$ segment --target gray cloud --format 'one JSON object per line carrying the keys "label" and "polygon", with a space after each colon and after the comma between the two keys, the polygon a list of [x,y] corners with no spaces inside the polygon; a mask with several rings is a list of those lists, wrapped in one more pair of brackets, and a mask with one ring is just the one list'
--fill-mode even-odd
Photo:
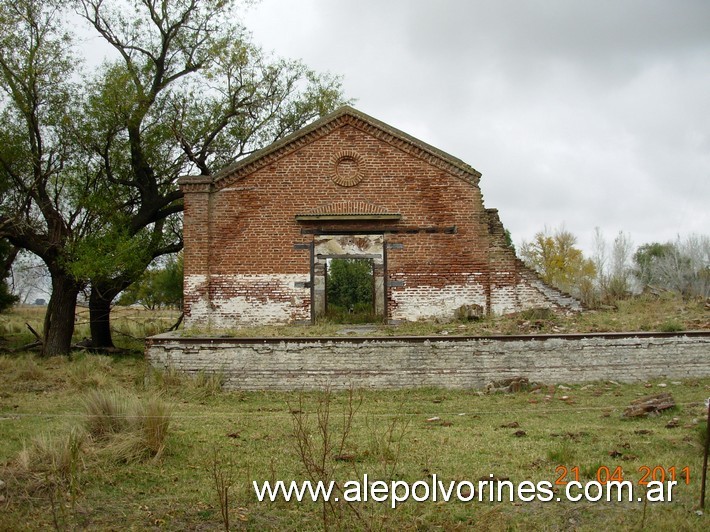
{"label": "gray cloud", "polygon": [[281,55],[301,58],[312,67],[344,75],[347,95],[357,99],[357,107],[470,163],[484,174],[482,187],[487,206],[500,208],[502,219],[517,241],[530,238],[536,230],[565,223],[589,250],[595,225],[611,237],[620,230],[628,231],[637,244],[695,232],[710,233],[707,203],[710,198],[710,23],[710,1],[615,0],[580,2],[568,0],[513,1],[399,0],[263,0],[245,19],[258,41]]}

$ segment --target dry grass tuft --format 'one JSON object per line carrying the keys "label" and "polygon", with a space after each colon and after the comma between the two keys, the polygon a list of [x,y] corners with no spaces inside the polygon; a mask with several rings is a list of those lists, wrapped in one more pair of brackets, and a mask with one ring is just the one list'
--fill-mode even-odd
{"label": "dry grass tuft", "polygon": [[221,392],[225,381],[225,377],[223,373],[219,371],[213,371],[207,372],[201,371],[194,375],[190,375],[179,371],[172,367],[162,370],[150,369],[146,382],[148,387],[163,392],[202,399],[218,396]]}
{"label": "dry grass tuft", "polygon": [[83,468],[83,452],[88,439],[85,431],[79,427],[73,427],[66,433],[59,435],[40,434],[25,445],[8,467],[8,471],[12,476],[16,484],[21,485],[26,493],[30,494],[45,490],[60,484],[73,491],[78,484],[79,473]]}
{"label": "dry grass tuft", "polygon": [[116,461],[130,463],[141,461],[148,458],[159,459],[165,450],[171,417],[171,408],[158,397],[152,396],[142,400],[112,391],[92,391],[84,401],[86,412],[86,427],[89,433],[97,439],[103,441],[103,446],[100,452]]}
{"label": "dry grass tuft", "polygon": [[84,406],[86,414],[85,422],[87,431],[96,439],[104,439],[112,435],[124,431],[128,426],[127,414],[133,407],[133,401],[121,393],[114,391],[104,391],[94,390],[88,394],[84,400]]}
{"label": "dry grass tuft", "polygon": [[190,383],[193,390],[196,395],[202,397],[213,397],[220,394],[225,381],[225,377],[223,373],[219,372],[199,372],[191,381]]}
{"label": "dry grass tuft", "polygon": [[165,448],[171,420],[171,408],[158,397],[153,396],[137,404],[136,415],[134,422],[134,431],[141,434],[143,440],[142,443],[149,456],[156,459],[159,459]]}
{"label": "dry grass tuft", "polygon": [[13,371],[15,366],[15,362],[8,356],[4,355],[0,355],[0,374],[7,376],[9,374]]}
{"label": "dry grass tuft", "polygon": [[168,367],[163,370],[154,369],[150,368],[148,375],[147,384],[150,386],[166,392],[177,389],[183,388],[185,385],[185,375],[172,367]]}

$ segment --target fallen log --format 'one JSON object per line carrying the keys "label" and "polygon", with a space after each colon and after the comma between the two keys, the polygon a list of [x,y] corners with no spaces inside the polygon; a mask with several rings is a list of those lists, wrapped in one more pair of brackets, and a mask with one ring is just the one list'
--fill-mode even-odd
{"label": "fallen log", "polygon": [[515,393],[529,388],[529,381],[527,377],[516,376],[514,377],[490,382],[485,386],[486,394],[503,393]]}
{"label": "fallen log", "polygon": [[656,414],[662,411],[670,409],[676,406],[674,399],[670,393],[666,392],[658,394],[642,397],[631,402],[622,415],[627,418],[644,416]]}
{"label": "fallen log", "polygon": [[39,341],[31,343],[16,348],[0,347],[0,353],[4,353],[13,354],[35,349],[42,346],[42,342]]}
{"label": "fallen log", "polygon": [[38,342],[42,343],[44,341],[43,340],[39,333],[28,323],[25,324],[29,331],[34,335]]}

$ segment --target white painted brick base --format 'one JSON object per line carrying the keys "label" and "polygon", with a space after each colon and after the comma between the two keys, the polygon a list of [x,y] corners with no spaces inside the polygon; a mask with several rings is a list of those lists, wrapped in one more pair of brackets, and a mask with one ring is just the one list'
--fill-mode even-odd
{"label": "white painted brick base", "polygon": [[391,292],[391,299],[395,303],[389,319],[411,321],[438,319],[449,320],[453,319],[458,308],[464,305],[478,304],[485,309],[486,297],[484,287],[478,284],[454,285],[443,287],[419,286],[414,288],[405,287]]}
{"label": "white painted brick base", "polygon": [[186,309],[185,324],[186,329],[194,328],[227,330],[243,326],[249,326],[291,322],[310,319],[310,288],[296,288],[296,283],[308,281],[308,274],[254,275],[212,275],[210,293],[206,293],[208,289],[206,277],[202,275],[185,276],[185,294],[192,294],[194,298],[186,300]]}

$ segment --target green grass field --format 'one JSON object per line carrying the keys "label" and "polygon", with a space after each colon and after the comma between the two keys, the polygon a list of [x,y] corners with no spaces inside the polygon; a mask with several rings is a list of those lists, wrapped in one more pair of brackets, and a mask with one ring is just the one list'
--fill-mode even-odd
{"label": "green grass field", "polygon": [[[476,390],[457,391],[434,389],[324,393],[222,392],[219,375],[200,375],[192,380],[178,374],[149,372],[142,356],[143,337],[166,330],[178,318],[175,311],[152,312],[118,308],[114,315],[115,342],[132,354],[107,356],[76,351],[71,357],[42,359],[29,352],[0,356],[0,530],[161,530],[221,530],[228,517],[230,529],[485,530],[693,530],[708,529],[710,518],[698,513],[705,413],[703,402],[710,394],[710,379],[624,384],[605,382],[541,388],[511,394],[485,395]],[[323,505],[311,502],[258,502],[251,481],[336,480],[341,486],[347,480],[418,481],[477,481],[493,476],[513,482],[570,480],[577,471],[581,481],[592,480],[608,471],[633,482],[638,491],[645,472],[678,477],[672,503],[584,502],[405,502],[392,509],[388,502]],[[467,323],[416,323],[397,328],[377,326],[373,334],[513,334],[543,332],[710,329],[706,302],[663,297],[621,301],[617,308],[566,316],[528,313]],[[41,330],[42,309],[25,307],[0,316],[0,346],[19,346],[33,339],[24,323]],[[621,413],[633,399],[660,392],[671,392],[678,407],[654,417],[623,419]],[[276,327],[234,331],[246,335],[336,335],[343,325],[325,323],[310,327]],[[77,311],[77,341],[88,334],[87,314],[84,308]]]}
{"label": "green grass field", "polygon": [[[465,322],[436,322],[426,321],[406,323],[396,326],[375,323],[364,331],[363,335],[510,335],[514,334],[652,331],[710,330],[710,314],[706,301],[701,299],[685,300],[671,294],[659,296],[645,296],[619,301],[615,307],[578,313],[558,314],[535,309],[513,315],[489,317],[479,321]],[[145,337],[163,332],[176,322],[180,313],[175,310],[146,310],[141,308],[116,306],[112,313],[112,325],[114,340],[117,346],[138,352],[142,350]],[[37,332],[42,330],[44,307],[20,306],[11,311],[0,315],[0,345],[18,346],[35,340],[25,325],[30,324]],[[333,336],[348,328],[339,319],[334,322],[325,320],[315,325],[291,325],[252,327],[217,332],[237,336]],[[76,314],[74,340],[79,341],[89,336],[88,309],[79,306]],[[183,336],[198,335],[215,331],[181,329]]]}
{"label": "green grass field", "polygon": [[[181,311],[173,310],[149,310],[137,307],[125,307],[115,306],[112,312],[111,321],[114,342],[117,346],[137,352],[141,351],[146,337],[167,331],[177,320]],[[11,347],[32,343],[35,339],[27,327],[27,323],[41,334],[46,307],[22,305],[0,315],[0,347],[7,345]],[[89,320],[89,310],[85,307],[77,307],[75,321],[74,342],[90,337]]]}
{"label": "green grass field", "polygon": [[[175,374],[147,374],[142,358],[80,354],[67,358],[39,359],[27,354],[0,357],[0,456],[2,460],[0,530],[80,529],[119,530],[130,529],[223,530],[216,477],[226,487],[231,529],[372,529],[587,530],[598,529],[701,530],[710,524],[708,516],[696,514],[700,488],[704,399],[710,395],[710,379],[625,385],[603,382],[498,395],[431,389],[353,392],[352,403],[347,391],[326,395],[319,393],[220,392],[218,377],[202,376],[192,381]],[[340,504],[324,511],[319,503],[258,502],[251,487],[252,480],[359,479],[365,472],[372,480],[430,480],[434,474],[444,482],[496,477],[513,481],[555,481],[565,470],[579,469],[581,480],[594,479],[598,471],[622,469],[625,478],[637,484],[646,467],[661,466],[669,476],[673,467],[679,479],[672,502],[656,503],[581,502],[404,502],[393,510],[385,503]],[[156,459],[153,453],[126,454],[113,440],[90,435],[86,406],[95,390],[107,390],[142,401],[157,397],[172,412],[165,447]],[[621,413],[633,398],[662,391],[671,391],[678,405],[675,410],[643,419],[621,419]],[[688,485],[680,475],[684,467],[691,471]],[[676,417],[675,428],[665,427]]]}

